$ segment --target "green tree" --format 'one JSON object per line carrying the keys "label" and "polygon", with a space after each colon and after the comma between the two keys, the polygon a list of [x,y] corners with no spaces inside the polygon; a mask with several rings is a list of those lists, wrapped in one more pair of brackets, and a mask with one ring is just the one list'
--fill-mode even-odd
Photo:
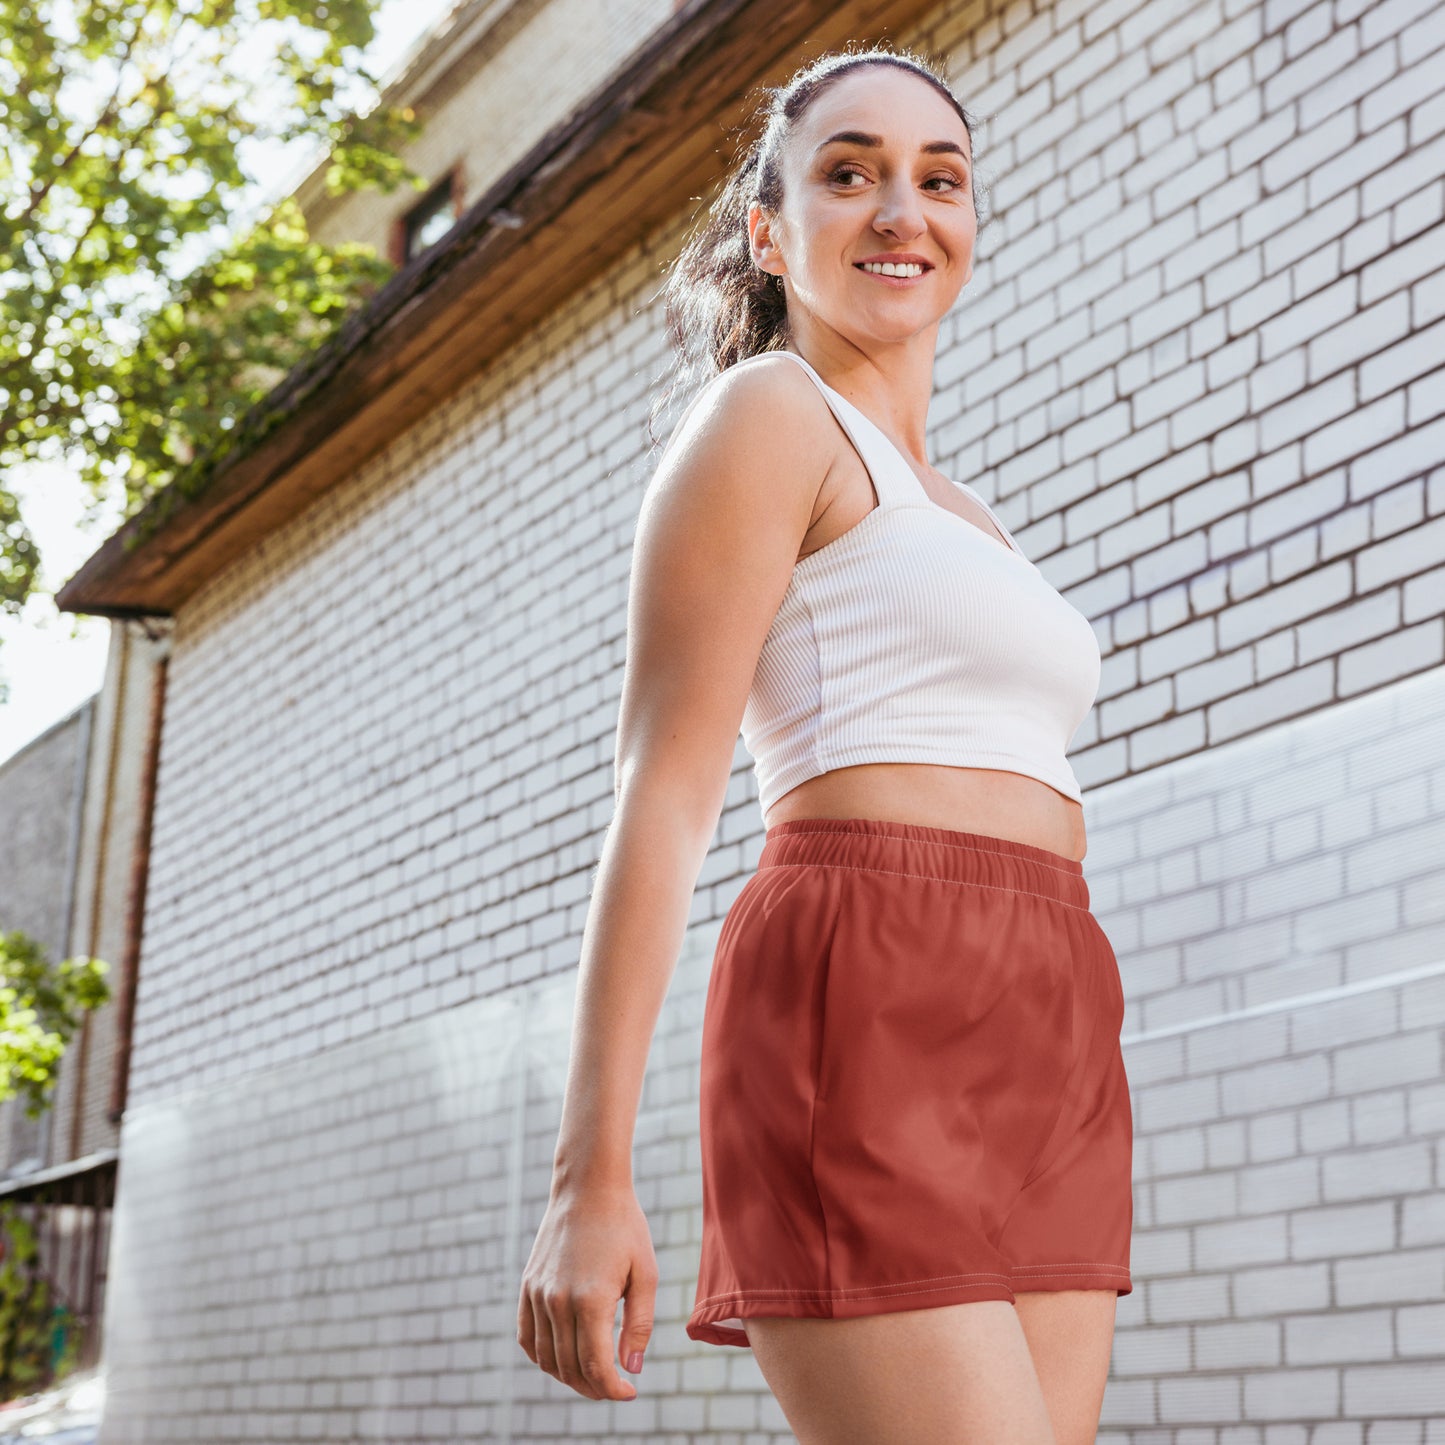
{"label": "green tree", "polygon": [[0,933],[0,1102],[20,1095],[26,1099],[25,1113],[37,1119],[48,1105],[59,1061],[83,1014],[110,1000],[110,990],[105,978],[110,966],[102,960],[77,955],[52,965],[44,948],[21,930]]}
{"label": "green tree", "polygon": [[0,0],[0,608],[16,613],[36,584],[39,557],[4,475],[22,462],[67,460],[100,503],[120,503],[128,517],[167,486],[190,488],[220,458],[244,414],[386,278],[391,264],[362,245],[325,246],[311,240],[298,206],[284,199],[257,217],[258,199],[277,179],[249,174],[244,156],[290,154],[309,143],[330,158],[325,182],[332,192],[423,184],[398,155],[418,126],[410,111],[380,104],[378,80],[363,58],[374,36],[372,0]]}
{"label": "green tree", "polygon": [[[110,1000],[106,961],[77,955],[52,966],[45,948],[21,930],[0,932],[0,1101],[23,1096],[27,1116],[37,1118],[48,1108],[57,1077],[57,1064],[85,1014]],[[32,1226],[11,1201],[0,1201],[0,1400],[40,1387],[73,1365],[80,1342],[73,1315],[39,1267],[39,1250]]]}
{"label": "green tree", "polygon": [[34,1225],[12,1201],[0,1201],[0,1399],[9,1400],[45,1388],[47,1384],[70,1373],[78,1357],[80,1341],[73,1310],[62,1301],[53,1283],[40,1269],[40,1248]]}

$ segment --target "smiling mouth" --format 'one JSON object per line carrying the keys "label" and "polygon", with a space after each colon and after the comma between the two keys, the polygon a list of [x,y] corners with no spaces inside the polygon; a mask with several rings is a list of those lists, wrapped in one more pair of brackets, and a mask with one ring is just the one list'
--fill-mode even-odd
{"label": "smiling mouth", "polygon": [[867,274],[890,279],[918,279],[930,272],[933,267],[922,263],[854,263],[855,267]]}

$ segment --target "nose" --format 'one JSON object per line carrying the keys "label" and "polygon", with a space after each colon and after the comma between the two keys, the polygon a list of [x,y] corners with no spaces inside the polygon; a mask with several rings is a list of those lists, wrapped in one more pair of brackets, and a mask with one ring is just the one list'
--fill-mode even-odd
{"label": "nose", "polygon": [[874,223],[876,229],[889,233],[903,240],[913,239],[925,229],[922,204],[910,180],[898,179],[880,188],[880,197]]}

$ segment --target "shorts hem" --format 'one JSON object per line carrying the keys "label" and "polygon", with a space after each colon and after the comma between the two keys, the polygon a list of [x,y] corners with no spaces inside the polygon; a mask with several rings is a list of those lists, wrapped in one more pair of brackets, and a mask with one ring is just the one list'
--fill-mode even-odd
{"label": "shorts hem", "polygon": [[1088,1289],[1114,1289],[1119,1297],[1132,1292],[1132,1281],[1129,1268],[1105,1264],[1061,1264],[1016,1267],[1009,1278],[1015,1293]]}
{"label": "shorts hem", "polygon": [[1003,1275],[991,1274],[985,1279],[948,1285],[922,1284],[913,1288],[912,1282],[835,1294],[823,1291],[779,1290],[741,1291],[714,1299],[693,1311],[685,1325],[685,1332],[692,1340],[748,1348],[750,1343],[744,1330],[721,1324],[722,1320],[755,1317],[779,1317],[843,1319],[992,1299],[1013,1303],[1014,1291]]}
{"label": "shorts hem", "polygon": [[1131,1275],[1127,1267],[1096,1263],[1018,1266],[1006,1277],[996,1274],[969,1284],[880,1286],[838,1294],[803,1290],[740,1291],[714,1298],[692,1312],[684,1327],[689,1338],[702,1342],[750,1348],[750,1342],[745,1330],[720,1323],[724,1319],[745,1319],[750,1317],[849,1318],[993,1299],[1014,1303],[1018,1293],[1111,1288],[1119,1297],[1133,1292]]}

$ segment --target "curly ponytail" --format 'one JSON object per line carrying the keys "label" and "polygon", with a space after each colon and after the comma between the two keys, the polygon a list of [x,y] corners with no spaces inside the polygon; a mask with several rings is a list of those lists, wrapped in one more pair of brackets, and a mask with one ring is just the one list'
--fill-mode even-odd
{"label": "curly ponytail", "polygon": [[[973,142],[976,125],[935,65],[916,53],[877,46],[866,50],[828,52],[794,74],[784,87],[762,87],[762,132],[744,148],[701,225],[696,228],[671,267],[663,289],[665,323],[676,357],[668,388],[657,396],[648,418],[648,432],[654,446],[660,443],[652,427],[680,386],[690,390],[745,358],[782,347],[789,337],[787,307],[782,278],[760,269],[752,259],[747,221],[749,206],[754,202],[776,215],[783,199],[780,157],[795,124],[819,95],[844,74],[863,65],[891,65],[915,74],[934,86],[953,105]],[[973,201],[978,214],[980,194],[975,174]]]}

